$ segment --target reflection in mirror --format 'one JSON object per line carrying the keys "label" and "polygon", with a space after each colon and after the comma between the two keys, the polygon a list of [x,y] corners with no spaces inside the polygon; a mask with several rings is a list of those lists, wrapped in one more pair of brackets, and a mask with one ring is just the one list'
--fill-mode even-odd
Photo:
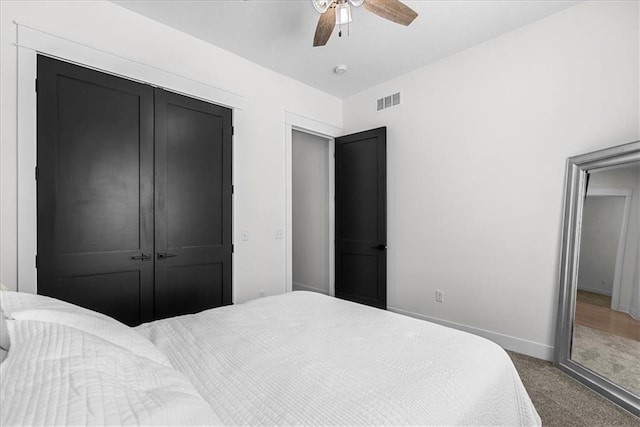
{"label": "reflection in mirror", "polygon": [[582,212],[576,293],[575,298],[575,314],[571,352],[571,359],[636,395],[640,394],[640,161],[615,166],[588,170],[585,182],[587,187]]}

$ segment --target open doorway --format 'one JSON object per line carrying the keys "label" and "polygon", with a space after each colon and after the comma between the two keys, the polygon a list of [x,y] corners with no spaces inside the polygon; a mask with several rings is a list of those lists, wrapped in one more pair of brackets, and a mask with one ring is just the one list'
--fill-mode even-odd
{"label": "open doorway", "polygon": [[617,310],[618,308],[612,300],[616,284],[616,268],[624,254],[619,248],[626,235],[626,224],[624,223],[625,197],[610,195],[588,195],[585,199],[583,211],[580,252],[580,260],[578,278],[578,298],[592,304]]}
{"label": "open doorway", "polygon": [[[284,292],[294,291],[294,264],[298,263],[300,243],[296,243],[296,258],[294,262],[294,238],[303,237],[316,253],[310,260],[321,267],[323,263],[316,254],[328,252],[328,295],[386,309],[386,252],[387,248],[386,217],[386,128],[384,127],[343,135],[342,129],[287,111],[285,115],[285,274]],[[294,233],[293,180],[294,172],[293,147],[301,135],[318,137],[328,145],[328,150],[314,158],[313,166],[328,164],[328,218],[329,224],[328,247],[315,243],[307,223],[301,225],[296,219],[296,229]],[[316,290],[326,294],[325,279],[317,281],[321,286],[304,283],[296,264],[296,289]],[[294,173],[306,179],[310,172],[303,166]],[[321,205],[310,212],[325,211],[325,207]],[[311,216],[302,212],[297,218],[303,218]],[[317,220],[310,225],[315,226],[325,220]],[[321,157],[327,155],[326,161],[322,161]]]}
{"label": "open doorway", "polygon": [[293,129],[291,149],[292,169],[292,196],[292,290],[301,290],[317,292],[333,296],[333,217],[333,194],[332,139]]}

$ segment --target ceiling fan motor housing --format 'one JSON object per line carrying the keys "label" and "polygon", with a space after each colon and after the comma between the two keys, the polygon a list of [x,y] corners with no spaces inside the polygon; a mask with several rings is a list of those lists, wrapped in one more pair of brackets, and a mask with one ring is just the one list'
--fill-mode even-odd
{"label": "ceiling fan motor housing", "polygon": [[330,5],[333,1],[331,0],[311,0],[314,7],[318,12],[322,14],[322,13],[326,12]]}
{"label": "ceiling fan motor housing", "polygon": [[319,13],[325,13],[334,2],[339,3],[344,3],[348,1],[352,6],[358,7],[363,4],[365,0],[311,0],[314,7]]}

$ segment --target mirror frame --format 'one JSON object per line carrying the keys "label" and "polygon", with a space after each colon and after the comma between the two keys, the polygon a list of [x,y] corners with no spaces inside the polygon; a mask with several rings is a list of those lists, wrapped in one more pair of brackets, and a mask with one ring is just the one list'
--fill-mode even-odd
{"label": "mirror frame", "polygon": [[580,364],[571,360],[571,347],[572,343],[577,285],[581,222],[586,189],[587,173],[591,170],[624,164],[640,160],[640,140],[610,148],[568,158],[566,164],[565,195],[560,265],[560,288],[554,352],[554,364],[557,368],[639,417],[640,417],[640,397]]}

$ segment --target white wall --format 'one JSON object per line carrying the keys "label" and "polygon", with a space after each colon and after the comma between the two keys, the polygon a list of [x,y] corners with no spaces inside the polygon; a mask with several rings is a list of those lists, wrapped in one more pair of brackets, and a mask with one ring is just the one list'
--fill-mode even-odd
{"label": "white wall", "polygon": [[241,229],[249,230],[251,238],[246,242],[236,241],[234,260],[235,301],[240,302],[257,297],[261,289],[268,295],[283,292],[285,279],[284,240],[275,240],[275,229],[284,229],[285,215],[285,110],[338,127],[342,127],[342,104],[341,100],[259,66],[197,39],[146,18],[106,1],[72,2],[0,2],[0,75],[1,109],[0,124],[0,280],[11,289],[15,289],[17,281],[17,241],[16,102],[16,30],[15,21],[49,33],[242,95],[244,109],[234,112],[235,135],[234,140],[234,174],[235,178],[234,221],[235,237]]}
{"label": "white wall", "polygon": [[[345,133],[386,125],[388,129],[388,304],[391,309],[435,319],[486,335],[513,349],[551,359],[558,297],[558,265],[566,157],[640,139],[639,106],[639,47],[638,2],[585,2],[344,100]],[[402,90],[403,105],[378,113],[374,111],[375,99]],[[435,303],[435,289],[444,290],[445,303]]]}
{"label": "white wall", "polygon": [[617,196],[591,196],[586,198],[582,214],[578,280],[578,289],[594,292],[603,295],[611,296],[613,292],[613,285],[619,241],[621,234],[625,204],[625,197]]}
{"label": "white wall", "polygon": [[292,226],[293,234],[292,238],[293,290],[308,290],[329,294],[329,141],[325,138],[294,130],[292,137]]}

